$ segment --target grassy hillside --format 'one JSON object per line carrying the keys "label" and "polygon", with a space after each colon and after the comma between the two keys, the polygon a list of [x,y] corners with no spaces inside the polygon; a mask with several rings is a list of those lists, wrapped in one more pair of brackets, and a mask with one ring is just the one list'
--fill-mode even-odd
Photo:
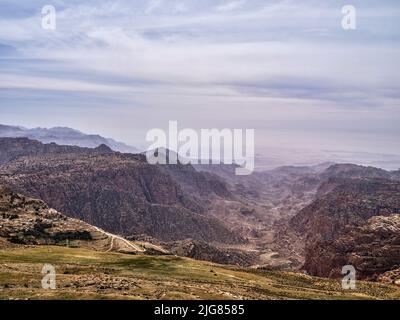
{"label": "grassy hillside", "polygon": [[[172,256],[141,256],[96,252],[83,249],[76,249],[61,247],[42,246],[18,248],[9,250],[0,250],[0,299],[18,298],[41,299],[400,299],[400,288],[376,283],[358,282],[358,291],[342,291],[340,281],[320,279],[294,273],[278,272],[245,271],[194,260]],[[57,290],[45,290],[41,289],[42,267],[47,263],[52,264],[57,270]]]}

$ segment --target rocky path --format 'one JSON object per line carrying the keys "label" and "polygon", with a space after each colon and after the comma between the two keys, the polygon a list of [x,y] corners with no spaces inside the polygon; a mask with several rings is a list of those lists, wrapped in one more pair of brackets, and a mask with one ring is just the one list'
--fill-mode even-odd
{"label": "rocky path", "polygon": [[146,250],[134,244],[127,240],[122,237],[109,233],[97,227],[93,226],[93,227],[96,231],[106,235],[111,238],[110,248],[106,251],[109,252],[114,250],[118,251],[118,249],[122,249],[119,247],[115,248],[116,244],[115,245],[116,240],[122,242],[124,246],[128,247],[128,248],[133,250],[136,252],[144,253]]}

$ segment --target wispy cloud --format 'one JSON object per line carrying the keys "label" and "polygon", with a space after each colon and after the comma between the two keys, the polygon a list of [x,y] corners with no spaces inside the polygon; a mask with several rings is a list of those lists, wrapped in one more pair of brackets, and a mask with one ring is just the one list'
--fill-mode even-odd
{"label": "wispy cloud", "polygon": [[239,9],[245,5],[246,1],[247,0],[235,0],[237,1],[232,1],[219,5],[215,7],[215,10],[221,12],[226,12],[234,10]]}
{"label": "wispy cloud", "polygon": [[163,2],[162,0],[151,0],[148,5],[145,11],[146,14],[150,14],[158,8],[162,6]]}

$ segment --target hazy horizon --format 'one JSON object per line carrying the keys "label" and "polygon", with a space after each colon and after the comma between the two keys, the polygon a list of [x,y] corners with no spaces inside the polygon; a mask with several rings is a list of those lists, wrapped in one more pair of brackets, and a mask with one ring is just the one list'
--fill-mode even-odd
{"label": "hazy horizon", "polygon": [[[257,152],[255,155],[255,171],[269,170],[284,166],[310,166],[317,165],[329,162],[338,163],[349,163],[380,168],[391,171],[400,169],[400,155],[394,154],[389,154],[362,152],[339,150],[326,150],[300,149],[292,148],[288,149],[276,147],[268,147],[264,148],[257,148]],[[49,129],[60,128],[60,126],[50,127],[27,127],[15,124],[8,124],[0,123],[0,125],[5,125],[19,127],[30,130],[35,129]],[[84,134],[93,135],[99,135],[95,132],[83,132],[75,128],[64,127],[70,129],[77,130]],[[138,153],[147,150],[145,145],[141,150],[140,146],[134,145],[129,145],[138,149]],[[119,141],[111,136],[104,136],[104,138],[109,138]]]}

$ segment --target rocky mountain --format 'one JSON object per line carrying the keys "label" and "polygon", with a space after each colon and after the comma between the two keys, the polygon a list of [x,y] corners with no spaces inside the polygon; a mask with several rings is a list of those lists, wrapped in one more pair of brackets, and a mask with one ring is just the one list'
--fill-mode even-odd
{"label": "rocky mountain", "polygon": [[393,171],[391,172],[392,176],[393,179],[400,180],[400,170],[396,170],[398,171]]}
{"label": "rocky mountain", "polygon": [[133,254],[146,254],[151,253],[164,254],[169,253],[162,248],[145,242],[132,242],[115,235],[106,232],[96,227],[90,225],[79,220],[70,218],[47,206],[43,201],[31,198],[15,193],[0,185],[0,230],[1,246],[4,247],[16,245],[53,245],[85,248],[100,251],[115,251]]}
{"label": "rocky mountain", "polygon": [[360,279],[375,280],[381,280],[385,279],[385,282],[390,282],[400,284],[400,213],[388,216],[376,216],[369,219],[359,227],[352,227],[345,233],[335,236],[334,241],[324,242],[319,242],[307,250],[314,250],[312,253],[308,251],[304,268],[311,274],[326,277],[341,277],[341,268],[346,265],[353,265],[357,272],[356,276]]}
{"label": "rocky mountain", "polygon": [[[279,211],[280,219],[275,220],[272,230],[273,236],[273,250],[278,252],[279,256],[284,257],[289,260],[292,267],[299,268],[305,263],[305,235],[310,231],[305,229],[293,228],[295,226],[306,228],[306,221],[301,220],[293,224],[293,222],[300,218],[304,208],[308,208],[312,211],[317,212],[321,205],[321,200],[326,195],[333,193],[342,188],[346,190],[354,184],[360,183],[364,184],[363,180],[377,179],[388,181],[397,180],[395,172],[391,172],[376,168],[349,164],[324,164],[314,169],[312,168],[284,167],[266,172],[266,178],[270,185],[279,190],[281,195],[287,195],[281,201],[275,202]],[[324,207],[332,210],[338,210],[339,201],[332,201]]]}
{"label": "rocky mountain", "polygon": [[44,144],[38,141],[25,138],[0,138],[0,165],[1,165],[25,156],[37,156],[51,154],[102,154],[113,153],[113,151],[107,146],[103,144],[93,149],[91,148],[84,148],[73,146],[61,146],[54,143]]}
{"label": "rocky mountain", "polygon": [[388,171],[381,169],[373,167],[368,167],[352,164],[336,164],[329,167],[321,174],[321,178],[324,180],[331,178],[340,178],[344,179],[355,178],[373,178],[392,179],[392,173]]}
{"label": "rocky mountain", "polygon": [[77,130],[65,127],[56,127],[48,129],[46,128],[36,128],[30,129],[18,126],[14,126],[0,125],[0,137],[10,137],[14,138],[21,137],[25,137],[33,140],[37,140],[46,143],[55,143],[59,145],[67,145],[91,148],[95,148],[101,145],[105,145],[116,151],[127,153],[138,153],[137,149],[133,147],[109,138],[105,138],[99,135],[85,134]]}
{"label": "rocky mountain", "polygon": [[[202,203],[198,198],[207,199],[202,183],[194,183],[189,192],[178,183],[183,179],[177,174],[173,175],[162,168],[148,164],[144,156],[118,153],[87,152],[81,149],[71,152],[45,152],[18,158],[0,166],[0,179],[1,183],[21,193],[41,199],[56,209],[68,215],[104,229],[110,232],[126,236],[138,234],[146,234],[162,241],[183,240],[189,238],[208,242],[241,243],[243,239],[226,228],[220,220],[206,215],[205,199]],[[206,182],[208,197],[218,196],[213,191],[214,184],[218,192],[223,190],[220,180],[212,181],[212,177],[189,170],[193,181]],[[22,149],[26,150],[29,145],[25,140]],[[4,149],[0,149],[0,154],[5,153]],[[7,154],[1,158],[11,158]],[[51,147],[41,146],[44,150]],[[178,166],[172,170],[180,170]],[[33,140],[32,145],[38,145]]]}
{"label": "rocky mountain", "polygon": [[350,264],[355,266],[360,278],[375,279],[385,272],[398,268],[400,260],[398,219],[396,215],[400,214],[400,183],[394,180],[365,178],[343,180],[335,185],[330,192],[324,193],[290,220],[290,226],[303,240],[305,245],[304,250],[305,259],[304,269],[312,275],[327,277],[334,277],[340,275],[341,268],[345,265]]}

